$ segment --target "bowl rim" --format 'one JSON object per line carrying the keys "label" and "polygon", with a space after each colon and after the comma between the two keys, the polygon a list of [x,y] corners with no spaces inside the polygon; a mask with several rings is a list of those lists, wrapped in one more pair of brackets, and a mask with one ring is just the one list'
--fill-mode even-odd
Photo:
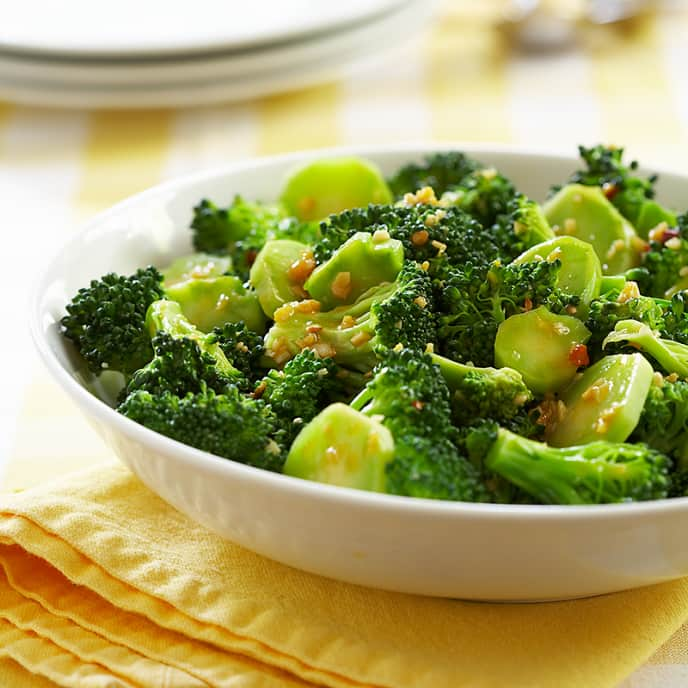
{"label": "bowl rim", "polygon": [[[555,521],[562,519],[613,519],[671,513],[688,508],[688,496],[636,502],[590,505],[533,505],[477,503],[399,496],[325,484],[276,473],[244,464],[200,450],[155,432],[123,416],[80,384],[60,362],[48,343],[42,325],[42,301],[55,264],[74,247],[82,243],[84,236],[119,213],[158,196],[217,177],[277,164],[297,163],[318,157],[363,156],[408,153],[410,161],[426,154],[442,150],[464,151],[476,155],[506,155],[510,157],[543,157],[553,161],[575,164],[578,158],[549,149],[530,146],[448,141],[421,141],[392,144],[355,145],[301,150],[282,154],[247,158],[173,178],[127,197],[90,218],[56,248],[42,264],[29,295],[29,331],[41,359],[53,378],[81,409],[130,438],[163,454],[173,454],[190,469],[201,467],[214,474],[234,475],[239,479],[290,492],[290,496],[337,503],[370,510],[446,517],[463,516],[494,520]],[[688,177],[673,171],[652,168],[659,176],[683,179],[688,186]]]}

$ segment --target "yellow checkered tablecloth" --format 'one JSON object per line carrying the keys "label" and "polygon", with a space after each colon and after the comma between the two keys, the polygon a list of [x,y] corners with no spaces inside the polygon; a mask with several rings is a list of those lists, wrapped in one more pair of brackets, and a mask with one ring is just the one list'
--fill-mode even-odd
{"label": "yellow checkered tablecloth", "polygon": [[[86,112],[23,107],[0,103],[0,209],[5,245],[2,275],[5,309],[3,347],[5,392],[0,399],[0,455],[3,489],[16,490],[109,458],[110,453],[38,364],[25,331],[25,286],[52,249],[61,243],[81,220],[126,196],[165,179],[232,160],[304,148],[365,143],[388,143],[415,140],[506,142],[571,153],[578,143],[615,142],[648,165],[683,170],[688,148],[688,10],[676,9],[618,30],[601,32],[569,51],[538,56],[515,54],[492,28],[498,2],[446,4],[430,35],[397,53],[395,59],[333,84],[243,103],[184,110]],[[623,683],[623,688],[653,688],[688,685],[688,624]]]}

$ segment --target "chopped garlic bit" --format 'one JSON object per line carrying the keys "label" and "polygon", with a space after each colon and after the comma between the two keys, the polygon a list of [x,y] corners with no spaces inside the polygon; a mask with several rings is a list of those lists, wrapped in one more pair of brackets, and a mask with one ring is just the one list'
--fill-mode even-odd
{"label": "chopped garlic bit", "polygon": [[438,253],[438,257],[439,256],[443,255],[446,251],[447,247],[447,245],[442,242],[435,240],[434,239],[431,243],[432,246],[437,249]]}
{"label": "chopped garlic bit", "polygon": [[611,245],[609,249],[606,254],[607,259],[612,259],[618,252],[623,251],[626,246],[624,240],[620,239],[616,239]]}
{"label": "chopped garlic bit", "polygon": [[577,231],[577,222],[575,218],[565,218],[563,228],[565,234],[570,235],[574,235]]}
{"label": "chopped garlic bit", "polygon": [[312,314],[320,312],[321,307],[321,303],[314,299],[307,299],[305,300],[294,303],[294,311],[304,314]]}
{"label": "chopped garlic bit", "polygon": [[678,374],[674,372],[667,376],[666,376],[665,380],[671,383],[672,383],[676,382],[679,378]]}
{"label": "chopped garlic bit", "polygon": [[356,320],[350,315],[346,315],[342,318],[341,322],[337,329],[347,329],[352,327],[356,325]]}
{"label": "chopped garlic bit", "polygon": [[609,429],[609,424],[618,413],[620,409],[619,405],[615,405],[610,408],[603,411],[595,422],[593,426],[594,431],[598,434],[606,434]]}
{"label": "chopped garlic bit", "polygon": [[672,250],[679,250],[681,247],[681,239],[678,237],[673,237],[666,241],[664,245],[668,248]]}
{"label": "chopped garlic bit", "polygon": [[494,179],[497,175],[497,170],[494,168],[488,168],[481,170],[480,173],[483,177],[484,178],[488,180]]}
{"label": "chopped garlic bit", "polygon": [[429,227],[433,227],[446,217],[446,211],[440,209],[433,213],[428,215],[424,220],[424,224]]}
{"label": "chopped garlic bit", "polygon": [[650,230],[649,229],[648,236],[649,240],[653,242],[660,242],[663,240],[664,234],[668,228],[667,222],[663,221]]}
{"label": "chopped garlic bit", "polygon": [[404,196],[403,201],[405,205],[410,206],[423,204],[430,205],[438,205],[438,200],[432,187],[427,186],[422,188],[415,193],[406,193]]}
{"label": "chopped garlic bit", "polygon": [[394,351],[396,352],[400,352],[404,349],[403,344],[399,343],[397,343],[393,348]]}
{"label": "chopped garlic bit", "polygon": [[427,305],[427,300],[424,296],[419,296],[414,299],[414,303],[420,307],[421,308],[425,308]]}
{"label": "chopped garlic bit", "polygon": [[663,376],[660,372],[656,371],[653,374],[652,384],[655,386],[660,387],[660,388],[664,386],[664,378]]}
{"label": "chopped garlic bit", "polygon": [[316,262],[311,250],[304,250],[296,261],[293,262],[287,272],[288,279],[292,282],[299,284],[303,284],[316,267]]}
{"label": "chopped garlic bit", "polygon": [[426,344],[425,353],[430,354],[434,353],[434,343],[430,342]]}
{"label": "chopped garlic bit", "polygon": [[427,243],[429,237],[429,233],[425,230],[418,230],[411,235],[411,241],[414,246],[421,246]]}
{"label": "chopped garlic bit", "polygon": [[625,303],[629,300],[639,298],[641,294],[638,286],[635,281],[627,281],[617,298],[617,303]]}
{"label": "chopped garlic bit", "polygon": [[631,240],[631,245],[634,250],[639,253],[646,252],[649,248],[649,244],[644,240],[640,237],[634,235]]}
{"label": "chopped garlic bit", "polygon": [[354,347],[359,347],[365,344],[371,339],[371,335],[365,332],[359,332],[352,336],[350,340]]}
{"label": "chopped garlic bit", "polygon": [[382,243],[387,241],[391,238],[389,232],[385,229],[378,229],[372,234],[372,239],[374,243]]}
{"label": "chopped garlic bit", "polygon": [[278,323],[284,323],[291,319],[295,312],[295,303],[293,302],[284,304],[276,309],[273,315],[273,320]]}
{"label": "chopped garlic bit", "polygon": [[430,266],[429,261],[426,260],[421,263],[421,266],[420,266],[423,271],[427,272]]}
{"label": "chopped garlic bit", "polygon": [[611,390],[612,384],[607,380],[601,379],[596,381],[582,393],[581,398],[586,401],[598,402],[603,401]]}
{"label": "chopped garlic bit", "polygon": [[550,263],[560,259],[562,254],[562,251],[560,247],[557,247],[549,253],[546,258],[546,261]]}
{"label": "chopped garlic bit", "polygon": [[333,281],[330,289],[333,295],[337,298],[342,299],[346,299],[349,295],[351,291],[351,273],[348,271],[342,271],[337,274]]}

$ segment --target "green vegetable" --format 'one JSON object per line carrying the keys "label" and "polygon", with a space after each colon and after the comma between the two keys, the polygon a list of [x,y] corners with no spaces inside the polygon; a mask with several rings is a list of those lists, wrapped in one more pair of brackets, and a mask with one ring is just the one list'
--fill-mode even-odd
{"label": "green vegetable", "polygon": [[194,279],[205,279],[217,277],[232,273],[232,262],[229,256],[219,256],[206,253],[196,253],[183,256],[175,260],[162,271],[165,290],[174,285]]}
{"label": "green vegetable", "polygon": [[372,205],[343,212],[329,217],[320,227],[322,239],[314,246],[314,255],[319,264],[331,257],[332,253],[356,233],[363,231],[373,234],[379,230],[387,231],[391,238],[400,241],[403,245],[405,258],[422,264],[427,261],[429,274],[435,274],[447,265],[483,264],[491,262],[500,256],[498,247],[485,232],[479,223],[458,208],[442,208],[435,205],[419,204],[415,205],[380,206]]}
{"label": "green vegetable", "polygon": [[318,302],[306,301],[287,304],[275,313],[275,323],[265,337],[266,354],[279,366],[304,349],[312,349],[323,358],[332,358],[342,366],[363,372],[369,371],[377,362],[376,352],[381,349],[392,348],[398,344],[422,351],[435,339],[435,321],[433,311],[433,297],[429,275],[409,261],[393,283],[384,283],[367,291],[355,303],[319,313]]}
{"label": "green vegetable", "polygon": [[460,182],[442,195],[442,204],[455,206],[463,210],[487,228],[496,223],[501,216],[509,213],[512,208],[512,202],[517,196],[517,192],[512,182],[492,168],[477,170],[468,174]]}
{"label": "green vegetable", "polygon": [[494,346],[498,328],[503,321],[511,316],[541,305],[545,306],[551,311],[556,312],[577,307],[578,297],[565,293],[556,286],[561,263],[558,259],[551,261],[537,261],[529,263],[503,265],[498,262],[476,266],[470,263],[460,267],[445,270],[441,279],[436,280],[435,289],[439,294],[438,338],[442,354],[457,361],[470,362],[478,366],[490,366],[494,364]]}
{"label": "green vegetable", "polygon": [[192,279],[169,286],[166,290],[167,297],[179,303],[185,316],[202,331],[208,332],[229,322],[244,322],[249,329],[263,333],[266,329],[266,320],[255,292],[245,288],[238,277],[229,275],[219,277],[204,279]]}
{"label": "green vegetable", "polygon": [[400,241],[390,238],[386,231],[382,230],[372,234],[364,232],[356,233],[337,249],[329,259],[314,270],[303,285],[312,297],[319,301],[324,309],[328,310],[337,306],[352,303],[372,287],[384,282],[393,282],[402,268],[404,260],[404,250]]}
{"label": "green vegetable", "polygon": [[403,167],[388,180],[389,187],[396,198],[401,198],[406,193],[411,193],[425,187],[432,187],[438,197],[451,188],[457,186],[469,174],[485,166],[460,152],[451,151],[427,156],[422,163],[412,163]]}
{"label": "green vegetable", "polygon": [[263,311],[268,318],[272,318],[276,309],[284,304],[304,296],[303,283],[309,269],[308,265],[312,258],[312,253],[307,245],[296,241],[286,239],[268,240],[258,254],[250,270],[250,283],[254,288]]}
{"label": "green vegetable", "polygon": [[302,220],[319,220],[330,214],[353,208],[364,206],[370,203],[390,203],[392,199],[391,192],[376,166],[359,158],[341,158],[318,160],[307,164],[292,173],[286,181],[280,200],[289,213]]}
{"label": "green vegetable", "polygon": [[93,280],[88,287],[80,289],[66,308],[67,314],[61,321],[64,335],[74,343],[91,371],[97,374],[106,369],[116,370],[126,374],[132,373],[147,363],[153,354],[150,338],[145,327],[146,312],[153,302],[163,297],[162,276],[154,267],[146,267],[127,277],[110,273],[97,280]]}
{"label": "green vegetable", "polygon": [[387,352],[365,389],[351,403],[351,407],[380,422],[391,431],[394,441],[394,460],[386,466],[386,491],[394,494],[435,499],[446,499],[466,501],[486,501],[488,492],[481,482],[477,470],[459,452],[453,441],[454,432],[451,423],[450,391],[441,374],[428,355],[407,349]]}
{"label": "green vegetable", "polygon": [[347,398],[352,390],[357,391],[363,383],[355,375],[338,367],[331,358],[319,359],[312,350],[304,349],[286,364],[283,370],[271,369],[257,385],[254,394],[269,403],[283,429],[288,443],[297,435],[306,423],[316,416],[321,409],[334,400]]}
{"label": "green vegetable", "polygon": [[557,259],[561,261],[561,268],[558,273],[556,286],[565,292],[577,296],[579,300],[575,315],[580,318],[585,318],[591,301],[599,296],[601,288],[602,272],[600,262],[591,244],[569,236],[561,236],[536,245],[532,247],[513,260],[513,264],[517,265],[537,261],[551,261]]}
{"label": "green vegetable", "polygon": [[640,261],[640,249],[636,247],[635,232],[629,223],[607,199],[600,188],[573,184],[564,187],[544,205],[545,215],[557,234],[570,234],[592,245],[601,263],[604,274],[616,274],[638,265]]}
{"label": "green vegetable", "polygon": [[626,343],[650,355],[662,369],[669,373],[675,373],[683,377],[688,377],[688,345],[659,337],[649,326],[634,320],[624,320],[617,323],[613,331],[604,339],[603,348],[614,343]]}
{"label": "green vegetable", "polygon": [[226,254],[232,259],[234,272],[243,280],[248,279],[250,269],[258,253],[267,241],[275,239],[289,239],[311,244],[318,236],[317,225],[300,221],[293,217],[289,217],[281,208],[264,204],[247,202],[238,195],[229,207],[221,208],[205,198],[195,209],[191,226],[193,243],[195,250],[215,254]]}
{"label": "green vegetable", "polygon": [[495,361],[499,367],[510,367],[518,371],[529,388],[538,393],[553,392],[560,389],[574,377],[579,367],[585,364],[586,351],[584,346],[591,334],[586,327],[574,316],[552,314],[546,307],[542,306],[533,310],[507,318],[498,328],[495,341]]}
{"label": "green vegetable", "polygon": [[680,216],[676,224],[672,226],[659,227],[650,234],[649,250],[643,254],[642,267],[638,272],[638,282],[644,294],[649,296],[670,298],[674,294],[688,287],[688,277],[684,274],[688,265],[688,213]]}
{"label": "green vegetable", "polygon": [[394,459],[395,445],[390,431],[378,422],[342,403],[336,403],[327,407],[300,432],[293,444],[285,462],[283,472],[288,475],[329,484],[385,493],[386,482],[385,468]]}
{"label": "green vegetable", "polygon": [[688,471],[688,382],[681,380],[674,381],[662,380],[659,385],[651,385],[639,420],[630,439],[635,442],[643,442],[674,459],[679,470]]}
{"label": "green vegetable", "polygon": [[532,398],[532,394],[524,382],[520,373],[510,368],[481,368],[467,365],[433,354],[431,359],[439,368],[451,392],[450,402],[454,421],[459,424],[467,424],[476,419],[487,418],[502,422],[508,421],[518,415]]}
{"label": "green vegetable", "polygon": [[647,237],[647,232],[662,221],[666,221],[671,225],[675,224],[675,215],[652,200],[655,194],[654,186],[657,180],[656,174],[646,178],[637,174],[638,163],[632,160],[627,166],[623,160],[623,148],[598,145],[590,148],[579,146],[580,155],[587,168],[576,172],[570,178],[569,183],[600,187],[616,208],[638,231],[643,238]]}
{"label": "green vegetable", "polygon": [[560,398],[564,406],[563,418],[556,417],[546,430],[545,436],[548,443],[554,446],[569,446],[602,440],[614,442],[624,442],[637,424],[653,379],[652,365],[640,354],[606,356],[589,368],[567,388],[561,393]]}
{"label": "green vegetable", "polygon": [[170,392],[155,394],[140,390],[134,392],[118,407],[118,411],[132,420],[154,431],[193,447],[226,458],[273,471],[281,470],[284,458],[281,448],[272,436],[276,428],[275,419],[268,406],[261,401],[243,397],[235,387],[229,386],[223,394],[217,394],[211,390],[179,397]]}
{"label": "green vegetable", "polygon": [[531,495],[538,502],[548,504],[591,504],[658,499],[666,497],[670,486],[668,471],[670,463],[666,456],[642,444],[625,444],[603,441],[594,441],[586,445],[563,448],[556,448],[523,437],[501,428],[485,459],[486,467]]}

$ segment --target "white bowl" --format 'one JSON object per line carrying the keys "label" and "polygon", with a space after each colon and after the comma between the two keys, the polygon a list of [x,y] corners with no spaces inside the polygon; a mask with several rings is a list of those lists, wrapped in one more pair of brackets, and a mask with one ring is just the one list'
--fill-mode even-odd
{"label": "white bowl", "polygon": [[[532,506],[453,503],[376,494],[318,484],[260,470],[210,455],[161,436],[121,416],[91,392],[87,375],[58,329],[66,304],[79,288],[110,270],[127,274],[148,263],[161,265],[191,248],[188,228],[194,206],[202,196],[227,204],[237,192],[251,199],[273,200],[287,171],[302,160],[339,154],[358,154],[377,162],[386,174],[423,154],[449,146],[436,145],[316,151],[251,161],[161,185],[121,203],[95,218],[59,252],[39,281],[32,304],[31,327],[38,348],[48,368],[123,461],[151,489],[188,516],[226,538],[273,559],[315,573],[358,584],[410,593],[484,600],[552,600],[600,594],[664,581],[688,575],[688,498],[629,504],[590,506]],[[522,191],[542,200],[550,184],[563,181],[576,165],[575,159],[495,147],[455,146],[512,177]],[[682,209],[688,178],[664,173],[659,180],[660,200]]]}

